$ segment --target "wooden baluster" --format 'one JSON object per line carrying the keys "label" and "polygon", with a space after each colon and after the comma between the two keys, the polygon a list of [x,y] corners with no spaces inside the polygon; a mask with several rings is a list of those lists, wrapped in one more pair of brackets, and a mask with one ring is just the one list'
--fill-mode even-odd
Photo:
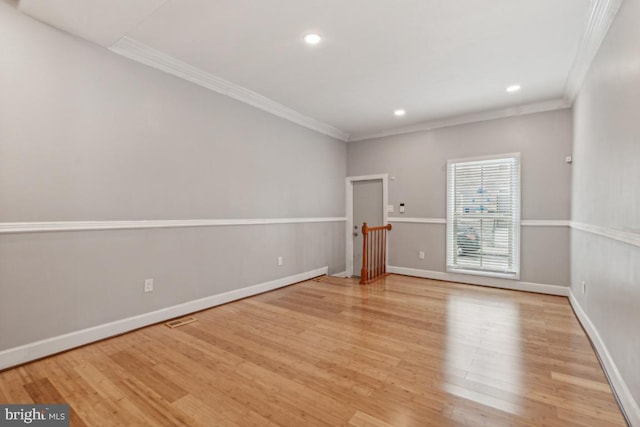
{"label": "wooden baluster", "polygon": [[367,284],[380,277],[386,276],[386,266],[387,260],[386,256],[387,240],[387,232],[392,229],[391,223],[385,226],[375,227],[368,227],[365,222],[362,227],[363,239],[363,260],[360,284]]}
{"label": "wooden baluster", "polygon": [[363,247],[363,258],[361,272],[361,277],[360,284],[366,284],[367,282],[367,244],[367,236],[368,228],[366,222],[362,225]]}
{"label": "wooden baluster", "polygon": [[384,253],[384,249],[382,245],[382,240],[385,233],[385,229],[381,230],[380,230],[378,238],[379,255],[378,258],[378,276],[380,276],[383,274],[383,270],[382,259]]}
{"label": "wooden baluster", "polygon": [[377,248],[378,250],[376,243],[378,233],[377,229],[373,234],[371,242],[373,255],[373,259],[374,261],[372,267],[372,279],[376,277],[377,277]]}
{"label": "wooden baluster", "polygon": [[377,244],[379,248],[378,265],[378,271],[377,275],[380,276],[382,275],[382,252],[383,254],[382,248],[382,244],[381,244],[383,233],[384,235],[384,230],[380,230],[378,237],[378,239]]}
{"label": "wooden baluster", "polygon": [[[387,236],[389,232],[390,231],[392,230],[392,225],[390,224],[388,224],[387,227]],[[385,275],[386,273],[386,266],[387,262],[386,255],[386,251],[385,254]],[[386,240],[385,243],[385,249],[388,245],[388,243]]]}
{"label": "wooden baluster", "polygon": [[381,241],[381,237],[383,233],[383,229],[378,231],[377,240],[378,253],[377,260],[377,274],[375,275],[380,276],[381,274],[381,266],[382,248],[380,243]]}
{"label": "wooden baluster", "polygon": [[370,266],[372,261],[371,258],[371,253],[370,249],[371,241],[371,233],[369,230],[368,234],[367,243],[367,249],[366,247],[367,253],[367,257],[368,261],[367,264],[366,279],[366,283],[368,283],[371,277],[370,274]]}
{"label": "wooden baluster", "polygon": [[376,276],[377,278],[380,274],[380,230],[376,230],[376,239],[375,243],[376,247]]}
{"label": "wooden baluster", "polygon": [[372,276],[371,271],[371,267],[373,263],[372,252],[371,244],[373,236],[373,232],[369,229],[367,244],[367,254],[368,258],[367,271],[367,283],[371,282]]}
{"label": "wooden baluster", "polygon": [[385,229],[383,233],[383,257],[382,262],[383,274],[387,273],[386,272],[386,255],[387,254],[386,247],[387,249],[386,241],[388,232],[389,231]]}
{"label": "wooden baluster", "polygon": [[369,282],[372,280],[373,276],[372,266],[374,261],[373,254],[373,249],[372,245],[373,233],[372,235],[370,231],[368,242],[369,261],[368,266],[368,273],[367,282]]}
{"label": "wooden baluster", "polygon": [[370,282],[374,279],[375,275],[375,238],[376,232],[374,231],[371,236],[369,240],[370,252],[371,258],[371,262],[369,263],[370,269],[370,273],[368,279],[369,283]]}
{"label": "wooden baluster", "polygon": [[367,236],[365,246],[366,247],[367,261],[365,271],[365,283],[368,283],[369,279],[370,279],[369,268],[371,261],[370,251],[369,251],[371,235],[369,230],[367,226]]}

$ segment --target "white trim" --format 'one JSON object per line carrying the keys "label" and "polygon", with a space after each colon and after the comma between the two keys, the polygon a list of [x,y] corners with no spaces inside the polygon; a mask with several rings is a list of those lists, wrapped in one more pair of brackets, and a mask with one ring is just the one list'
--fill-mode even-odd
{"label": "white trim", "polygon": [[330,274],[330,276],[342,278],[348,278],[347,271],[343,271],[343,272],[336,273],[334,274]]}
{"label": "white trim", "polygon": [[570,222],[571,228],[579,230],[629,244],[640,248],[640,233],[636,232],[625,231],[599,226],[573,221]]}
{"label": "white trim", "polygon": [[[520,225],[523,226],[546,227],[568,227],[571,225],[571,221],[567,220],[521,220]],[[407,223],[439,224],[447,224],[446,218],[419,218],[397,217],[389,217],[388,222]]]}
{"label": "white trim", "polygon": [[230,97],[305,127],[344,141],[357,141],[429,130],[509,117],[570,108],[595,57],[616,15],[623,0],[591,0],[590,11],[581,42],[565,85],[565,99],[555,99],[500,109],[462,115],[445,119],[429,121],[410,126],[357,135],[351,135],[335,127],[302,114],[253,91],[199,69],[162,52],[152,48],[130,37],[124,36],[109,48],[112,52],[168,73],[206,88]]}
{"label": "white trim", "polygon": [[128,221],[72,221],[50,222],[32,222],[0,223],[0,234],[41,232],[64,231],[116,230],[128,229],[169,228],[200,227],[246,225],[294,224],[301,223],[346,222],[346,217],[321,217],[319,218],[284,218],[262,219],[214,219],[192,220],[150,220]]}
{"label": "white trim", "polygon": [[460,268],[451,267],[447,267],[447,272],[455,274],[469,274],[475,276],[481,276],[502,279],[519,280],[519,274],[513,273],[507,273],[498,271],[484,270],[479,270]]}
{"label": "white trim", "polygon": [[571,107],[572,104],[563,99],[552,99],[554,100],[545,101],[500,109],[480,112],[439,120],[428,121],[413,125],[376,132],[350,136],[348,141],[358,141],[430,130],[492,120],[543,112],[566,109]]}
{"label": "white trim", "polygon": [[[346,217],[346,227],[345,231],[346,241],[346,257],[347,277],[353,276],[353,232],[354,228],[353,217],[353,183],[357,181],[382,180],[383,188],[383,198],[382,202],[383,218],[383,225],[388,224],[388,174],[374,174],[348,177],[345,180]],[[389,239],[387,239],[387,261],[389,258]]]}
{"label": "white trim", "polygon": [[219,305],[276,289],[329,273],[327,266],[321,268],[287,277],[195,300],[154,311],[54,337],[6,350],[0,352],[0,370],[74,348],[80,346],[170,319],[210,308]]}
{"label": "white trim", "polygon": [[465,158],[449,159],[447,161],[447,166],[453,163],[467,163],[482,162],[490,160],[499,160],[515,158],[520,162],[521,160],[521,153],[517,152],[512,152],[514,153],[497,154],[481,156],[469,157]]}
{"label": "white trim", "polygon": [[574,294],[570,290],[569,297],[570,304],[573,308],[575,313],[594,346],[609,380],[628,421],[631,426],[640,426],[640,406],[634,399],[622,376],[608,350],[597,329],[581,306]]}
{"label": "white trim", "polygon": [[[521,153],[516,152],[464,158],[448,159],[447,164],[446,206],[447,212],[446,243],[446,271],[453,273],[466,273],[479,275],[516,280],[520,280],[521,224],[522,174]],[[491,271],[481,268],[470,268],[466,269],[456,266],[456,255],[457,245],[456,232],[453,221],[460,213],[456,212],[457,188],[455,183],[458,179],[457,165],[465,165],[482,169],[487,163],[494,164],[507,164],[511,165],[508,182],[511,187],[509,205],[512,209],[510,232],[512,242],[508,254],[510,263],[501,272]],[[485,215],[477,215],[478,219]]]}
{"label": "white trim", "polygon": [[614,20],[623,0],[591,0],[589,8],[589,12],[583,35],[571,69],[568,76],[565,86],[565,97],[571,104],[575,100],[592,63]]}
{"label": "white trim", "polygon": [[569,288],[564,286],[534,283],[515,280],[495,278],[473,275],[459,274],[417,269],[403,267],[389,266],[386,270],[391,273],[409,276],[425,278],[444,281],[470,284],[484,286],[513,290],[532,292],[551,295],[568,296],[569,292]]}
{"label": "white trim", "polygon": [[521,220],[520,225],[523,226],[546,227],[570,227],[570,220]]}
{"label": "white trim", "polygon": [[389,222],[406,223],[411,223],[434,224],[446,224],[446,218],[420,218],[398,217],[389,217]]}
{"label": "white trim", "polygon": [[124,36],[109,48],[112,52],[157,69],[252,106],[302,126],[343,141],[347,141],[350,136],[346,133],[330,125],[311,118],[255,92],[197,68],[162,52],[154,49],[134,39]]}

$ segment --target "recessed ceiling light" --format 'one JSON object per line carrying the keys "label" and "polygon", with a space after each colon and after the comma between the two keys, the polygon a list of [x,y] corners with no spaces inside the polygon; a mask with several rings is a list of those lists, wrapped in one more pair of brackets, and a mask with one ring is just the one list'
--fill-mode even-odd
{"label": "recessed ceiling light", "polygon": [[318,44],[322,41],[322,37],[320,35],[313,33],[305,35],[304,40],[307,44],[314,45]]}
{"label": "recessed ceiling light", "polygon": [[406,113],[406,111],[402,109],[398,109],[394,111],[394,115],[398,117],[404,116]]}
{"label": "recessed ceiling light", "polygon": [[521,86],[516,84],[512,85],[511,85],[506,88],[506,91],[510,93],[516,92],[520,90],[521,88]]}

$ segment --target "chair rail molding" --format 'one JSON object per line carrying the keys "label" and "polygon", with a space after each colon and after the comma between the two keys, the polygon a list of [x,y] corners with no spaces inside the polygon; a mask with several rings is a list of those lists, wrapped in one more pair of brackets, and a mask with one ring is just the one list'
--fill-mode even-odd
{"label": "chair rail molding", "polygon": [[571,221],[571,228],[607,238],[632,245],[640,248],[640,232],[623,230],[583,223],[581,222]]}
{"label": "chair rail molding", "polygon": [[135,229],[203,227],[224,226],[260,225],[341,222],[345,222],[347,217],[319,217],[317,218],[283,218],[261,219],[202,219],[180,220],[144,220],[122,221],[69,221],[47,222],[12,222],[0,223],[0,234],[71,231],[112,230]]}

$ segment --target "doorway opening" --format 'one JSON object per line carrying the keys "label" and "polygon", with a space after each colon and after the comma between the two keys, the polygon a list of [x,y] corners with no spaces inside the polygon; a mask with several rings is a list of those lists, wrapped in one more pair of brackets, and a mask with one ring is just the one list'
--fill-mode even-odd
{"label": "doorway opening", "polygon": [[[359,277],[362,260],[362,235],[361,228],[363,223],[367,222],[368,226],[382,226],[388,224],[387,210],[388,198],[388,174],[378,174],[352,177],[346,177],[346,205],[347,213],[346,236],[346,257],[347,277]],[[388,256],[388,241],[385,249]]]}

